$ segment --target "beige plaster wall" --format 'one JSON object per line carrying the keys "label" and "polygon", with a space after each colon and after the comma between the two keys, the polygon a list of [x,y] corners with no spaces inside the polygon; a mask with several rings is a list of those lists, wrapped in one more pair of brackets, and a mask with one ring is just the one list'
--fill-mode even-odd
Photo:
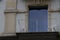
{"label": "beige plaster wall", "polygon": [[7,0],[6,4],[5,15],[5,26],[4,35],[7,36],[16,34],[16,20],[15,22],[16,18],[16,0]]}
{"label": "beige plaster wall", "polygon": [[6,7],[6,9],[16,9],[16,0],[7,0]]}
{"label": "beige plaster wall", "polygon": [[8,34],[13,33],[17,32],[15,31],[16,23],[15,25],[16,20],[15,22],[16,18],[15,20],[16,13],[6,13],[5,16],[5,26],[6,24],[5,28],[5,32],[3,33],[10,33]]}
{"label": "beige plaster wall", "polygon": [[[5,30],[4,33],[7,33],[10,34],[10,33],[13,34],[13,33],[16,33],[16,28],[17,26],[16,26],[16,20],[15,20],[16,19],[16,11],[12,13],[12,11],[7,11],[5,12],[5,19],[7,19],[5,20]],[[25,23],[25,26],[26,26],[27,30],[26,31],[28,30],[28,22],[27,21],[28,21],[28,5],[31,5],[30,3],[27,3],[27,4],[25,2],[22,2],[21,0],[18,0],[17,9],[18,9],[18,13],[20,13],[23,12],[24,13],[24,12],[27,12],[27,16],[26,16],[26,19],[27,21],[25,21],[26,23]],[[43,4],[47,4],[48,6],[49,11],[51,11],[53,9],[53,10],[56,10],[56,9],[59,10],[59,7],[60,7],[59,5],[59,0],[57,1],[57,0],[50,1],[49,3],[48,2],[46,3],[45,2]],[[16,0],[7,0],[7,7],[6,7],[6,10],[13,10],[13,11],[16,10]],[[50,22],[52,22],[49,20],[49,25],[48,25],[49,26],[49,29],[51,31],[51,28],[53,28],[51,27],[51,23]],[[40,3],[37,3],[37,4],[40,4]],[[48,13],[51,13],[51,12],[48,12]],[[34,4],[32,3],[32,5]],[[38,5],[38,6],[40,6]],[[55,9],[55,8],[57,8]],[[20,2],[19,2],[20,1]],[[42,3],[41,3],[42,4]],[[55,5],[56,4],[56,5]],[[50,14],[49,14],[50,15]]]}

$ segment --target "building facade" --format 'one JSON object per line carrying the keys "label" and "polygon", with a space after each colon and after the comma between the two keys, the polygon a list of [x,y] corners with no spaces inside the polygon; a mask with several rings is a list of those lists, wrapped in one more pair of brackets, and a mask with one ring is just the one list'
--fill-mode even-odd
{"label": "building facade", "polygon": [[[23,32],[24,33],[24,32],[60,32],[60,0],[1,0],[0,3],[1,6],[0,6],[1,9],[0,9],[0,15],[1,17],[0,17],[0,29],[1,31],[0,31],[0,34],[1,36],[16,35],[16,33],[20,33],[20,32]],[[36,10],[38,10],[37,12]],[[45,13],[47,13],[46,15]],[[42,19],[42,18],[44,18]],[[31,20],[32,19],[32,21]],[[41,25],[43,25],[41,26]],[[35,14],[34,13],[35,13]],[[44,14],[43,13],[44,13]],[[35,15],[35,16],[34,16]],[[38,15],[39,15],[39,16]],[[41,16],[42,15],[42,16]],[[34,18],[35,18],[35,19]],[[36,18],[37,18],[37,19]],[[41,20],[40,19],[41,19]],[[35,20],[35,21],[34,20]],[[43,26],[44,25],[44,26]],[[45,31],[46,30],[46,31]]]}

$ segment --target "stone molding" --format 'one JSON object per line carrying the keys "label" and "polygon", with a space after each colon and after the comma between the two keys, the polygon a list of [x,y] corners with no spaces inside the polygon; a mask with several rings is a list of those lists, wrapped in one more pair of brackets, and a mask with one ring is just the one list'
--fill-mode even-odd
{"label": "stone molding", "polygon": [[14,9],[8,9],[3,12],[5,13],[28,13],[28,11],[22,11]]}

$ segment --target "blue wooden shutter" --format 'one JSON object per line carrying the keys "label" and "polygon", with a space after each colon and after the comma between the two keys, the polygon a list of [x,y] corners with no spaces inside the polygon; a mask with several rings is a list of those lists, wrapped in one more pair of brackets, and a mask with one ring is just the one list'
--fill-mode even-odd
{"label": "blue wooden shutter", "polygon": [[48,10],[43,9],[41,10],[30,10],[29,17],[29,28],[28,26],[29,32],[47,32],[48,30]]}

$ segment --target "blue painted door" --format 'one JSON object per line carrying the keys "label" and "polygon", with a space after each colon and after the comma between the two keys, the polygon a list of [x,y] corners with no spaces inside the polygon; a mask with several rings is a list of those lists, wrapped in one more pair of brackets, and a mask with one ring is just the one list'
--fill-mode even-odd
{"label": "blue painted door", "polygon": [[29,24],[28,31],[31,32],[48,32],[48,10],[44,9],[40,10],[30,10],[29,15]]}

